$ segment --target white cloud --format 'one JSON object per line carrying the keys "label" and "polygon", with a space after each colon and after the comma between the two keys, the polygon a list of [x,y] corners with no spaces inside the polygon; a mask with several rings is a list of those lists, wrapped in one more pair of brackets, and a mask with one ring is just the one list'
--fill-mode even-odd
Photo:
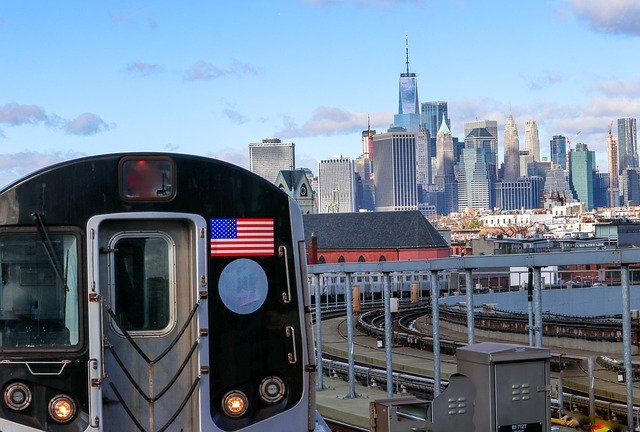
{"label": "white cloud", "polygon": [[228,119],[237,124],[243,124],[247,122],[248,121],[247,117],[238,111],[232,108],[227,108],[222,111],[223,115],[225,115]]}
{"label": "white cloud", "polygon": [[183,80],[187,81],[208,80],[214,79],[227,76],[255,76],[260,74],[259,69],[247,63],[242,63],[235,60],[229,67],[224,67],[201,60],[199,60],[186,70],[183,76]]}
{"label": "white cloud", "polygon": [[587,90],[596,90],[609,97],[635,97],[640,96],[640,77],[628,80],[615,79],[599,82],[587,87]]}
{"label": "white cloud", "polygon": [[617,34],[640,35],[640,3],[636,0],[570,0],[570,6],[573,12],[579,20],[585,21],[589,27],[597,31],[608,33]]}
{"label": "white cloud", "polygon": [[536,76],[530,76],[523,74],[520,75],[525,82],[527,86],[531,90],[540,90],[561,82],[563,81],[563,78],[558,74],[554,72],[546,72]]}
{"label": "white cloud", "polygon": [[115,125],[109,125],[99,116],[95,114],[86,112],[80,115],[66,124],[65,129],[66,133],[76,135],[93,135],[103,131],[111,130]]}
{"label": "white cloud", "polygon": [[[83,135],[91,135],[112,129],[115,125],[106,123],[100,116],[92,113],[85,113],[81,114],[72,120],[68,120],[53,114],[48,114],[45,109],[37,105],[20,104],[14,103],[0,105],[0,124],[4,124],[15,127],[26,125],[36,125],[41,124],[50,127],[64,129],[68,134]],[[0,129],[0,138],[5,138],[4,133]]]}
{"label": "white cloud", "polygon": [[208,152],[207,156],[212,158],[217,159],[228,162],[246,169],[249,169],[249,164],[248,149],[243,152],[233,148],[225,148],[209,153]]}
{"label": "white cloud", "polygon": [[[357,132],[366,129],[369,113],[346,110],[334,107],[322,106],[316,109],[309,120],[299,126],[292,118],[288,117],[283,118],[284,125],[282,129],[273,135],[284,138],[290,138],[314,136],[327,135],[339,135]],[[383,127],[386,129],[393,119],[393,112],[378,112],[370,114],[372,128]]]}
{"label": "white cloud", "polygon": [[137,61],[129,63],[125,67],[125,71],[134,74],[141,76],[147,76],[161,72],[163,70],[162,66],[156,64],[148,63]]}
{"label": "white cloud", "polygon": [[71,152],[64,152],[44,153],[32,151],[22,151],[24,152],[0,154],[0,186],[4,186],[36,170],[50,165],[56,163],[80,157],[83,153]]}
{"label": "white cloud", "polygon": [[52,119],[45,111],[42,107],[35,105],[18,104],[14,103],[9,103],[4,105],[0,105],[0,123],[7,124],[13,126],[18,126],[26,124],[51,123]]}

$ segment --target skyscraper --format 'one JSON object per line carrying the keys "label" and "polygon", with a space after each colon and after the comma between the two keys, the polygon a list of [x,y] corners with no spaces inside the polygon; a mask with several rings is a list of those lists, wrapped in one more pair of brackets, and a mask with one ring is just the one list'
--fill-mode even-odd
{"label": "skyscraper", "polygon": [[429,131],[430,138],[435,138],[441,125],[442,118],[444,117],[448,128],[451,129],[451,123],[448,114],[448,106],[446,101],[429,101],[421,104],[421,127]]}
{"label": "skyscraper", "polygon": [[374,171],[375,199],[375,207],[376,211],[416,210],[418,204],[416,174],[416,134],[401,132],[389,132],[387,133],[377,134],[373,137],[375,158]]}
{"label": "skyscraper", "polygon": [[[436,151],[436,139],[437,133],[440,127],[443,116],[449,129],[451,129],[451,122],[448,115],[448,104],[444,101],[430,101],[421,104],[421,114],[420,127],[428,131],[428,152],[431,157],[429,165],[433,164]],[[431,166],[431,171],[433,174],[434,170],[433,166]],[[431,178],[431,183],[433,183],[433,175]]]}
{"label": "skyscraper", "polygon": [[623,193],[624,205],[631,206],[640,205],[640,168],[633,168],[631,169],[627,169],[622,172],[621,180]]}
{"label": "skyscraper", "polygon": [[375,202],[373,176],[373,166],[371,160],[363,155],[362,155],[355,159],[355,169],[357,185],[356,195],[357,199],[356,206],[358,210],[375,211]]}
{"label": "skyscraper", "polygon": [[524,177],[528,176],[529,165],[535,162],[532,155],[526,150],[520,150],[519,157],[520,177]]}
{"label": "skyscraper", "polygon": [[594,173],[594,207],[599,208],[610,207],[609,194],[609,186],[610,180],[609,173],[600,173],[597,169]]}
{"label": "skyscraper", "polygon": [[507,119],[504,132],[504,154],[503,177],[503,181],[516,181],[520,175],[520,163],[519,142],[517,126],[512,115],[510,114]]}
{"label": "skyscraper", "polygon": [[432,169],[430,161],[432,155],[429,151],[429,134],[427,130],[422,128],[416,133],[416,172],[418,188],[426,190],[427,186],[432,183]]}
{"label": "skyscraper", "polygon": [[409,63],[408,36],[405,44],[406,54],[406,72],[401,73],[399,81],[399,93],[398,114],[394,115],[394,126],[403,128],[408,132],[417,132],[420,124],[420,116],[416,73],[409,72]]}
{"label": "skyscraper", "polygon": [[372,130],[370,126],[370,117],[368,117],[368,126],[367,130],[362,131],[362,144],[363,148],[362,155],[372,161],[374,157],[373,148],[373,137],[376,133],[376,130]]}
{"label": "skyscraper", "polygon": [[546,197],[559,197],[567,202],[571,202],[575,201],[574,195],[569,182],[567,171],[563,169],[559,164],[552,163],[552,167],[546,174],[544,188],[544,193]]}
{"label": "skyscraper", "polygon": [[619,171],[618,164],[619,162],[617,138],[612,133],[612,125],[610,125],[607,137],[608,160],[609,178],[609,205],[614,208],[620,204],[619,177]]}
{"label": "skyscraper", "polygon": [[356,211],[355,181],[354,164],[349,158],[339,157],[319,161],[318,168],[318,173],[319,181],[318,186],[319,208],[319,213],[337,213],[352,212]]}
{"label": "skyscraper", "polygon": [[441,214],[446,214],[457,210],[458,205],[457,200],[458,196],[456,180],[454,170],[454,154],[453,139],[444,114],[436,139],[436,149],[434,182],[439,193],[437,205],[437,212]]}
{"label": "skyscraper", "polygon": [[533,158],[534,161],[540,161],[540,143],[537,124],[536,120],[527,120],[525,124],[525,137],[524,146],[525,148]]}
{"label": "skyscraper", "polygon": [[259,143],[249,143],[249,153],[250,171],[266,179],[271,182],[275,182],[279,172],[283,170],[295,170],[295,144],[292,142],[283,142],[279,139],[264,139]]}
{"label": "skyscraper", "polygon": [[567,155],[566,151],[566,147],[567,141],[565,136],[559,135],[554,135],[550,142],[550,157],[552,162],[562,167],[562,169],[567,169],[566,162]]}
{"label": "skyscraper", "polygon": [[497,182],[495,187],[496,207],[505,210],[533,209],[540,207],[540,199],[544,184],[544,178],[535,176],[520,178],[515,181],[507,181]]}
{"label": "skyscraper", "polygon": [[497,161],[498,142],[497,121],[489,120],[478,120],[464,123],[465,135],[465,148],[480,148],[484,149],[483,154],[489,175],[492,182],[497,181],[497,170],[498,166]]}
{"label": "skyscraper", "polygon": [[638,160],[637,135],[636,118],[620,118],[618,121],[618,158],[619,160],[618,169],[621,174],[625,169],[637,168],[639,167]]}
{"label": "skyscraper", "polygon": [[486,150],[482,147],[464,147],[460,160],[455,167],[455,174],[457,182],[458,192],[457,203],[458,211],[468,208],[475,209],[491,209],[494,205],[494,183],[491,178],[490,169],[494,169],[487,163]]}
{"label": "skyscraper", "polygon": [[588,150],[587,144],[578,143],[575,148],[570,153],[570,161],[569,180],[571,188],[576,199],[584,204],[586,209],[590,210],[594,208],[594,198],[593,194],[594,184],[595,158],[595,152]]}
{"label": "skyscraper", "polygon": [[436,143],[435,171],[434,180],[435,185],[440,189],[444,190],[446,183],[452,181],[454,172],[453,145],[453,141],[451,132],[446,122],[446,119],[443,114],[441,125],[437,134]]}

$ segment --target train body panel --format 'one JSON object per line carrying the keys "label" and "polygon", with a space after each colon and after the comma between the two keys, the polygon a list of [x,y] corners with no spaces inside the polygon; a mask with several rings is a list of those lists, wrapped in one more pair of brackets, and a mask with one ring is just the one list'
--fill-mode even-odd
{"label": "train body panel", "polygon": [[[0,314],[0,391],[20,399],[24,390],[31,399],[27,407],[0,405],[0,426],[14,430],[171,431],[201,430],[212,431],[313,431],[316,422],[314,392],[315,364],[310,320],[301,213],[296,203],[270,183],[233,165],[205,158],[171,154],[128,154],[90,157],[57,165],[38,172],[0,191],[0,261],[3,295],[27,290],[31,310],[13,321]],[[56,393],[68,396],[72,407],[56,401],[70,418],[55,419],[46,405]],[[13,267],[21,267],[19,288],[12,288],[8,281]],[[32,373],[37,361],[40,366],[43,375]],[[36,342],[15,337],[33,334]],[[12,302],[0,300],[0,309]],[[12,388],[22,383],[26,390]]]}

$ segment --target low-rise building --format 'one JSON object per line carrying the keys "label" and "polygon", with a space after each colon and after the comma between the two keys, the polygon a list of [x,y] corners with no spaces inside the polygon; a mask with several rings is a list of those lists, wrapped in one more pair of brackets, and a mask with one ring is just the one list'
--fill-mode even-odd
{"label": "low-rise building", "polygon": [[419,260],[449,257],[449,244],[429,221],[424,218],[419,211],[399,211],[393,212],[330,213],[304,215],[305,238],[309,248],[308,263],[369,262],[409,260]]}

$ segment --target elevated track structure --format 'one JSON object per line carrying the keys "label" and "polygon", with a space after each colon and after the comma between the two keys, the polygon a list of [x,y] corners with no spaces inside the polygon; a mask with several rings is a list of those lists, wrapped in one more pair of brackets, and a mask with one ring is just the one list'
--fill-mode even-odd
{"label": "elevated track structure", "polygon": [[[376,331],[383,340],[386,356],[386,382],[394,382],[393,359],[394,322],[392,310],[396,310],[399,297],[404,296],[402,288],[393,295],[392,281],[414,281],[418,284],[420,301],[428,297],[429,307],[419,313],[430,311],[431,335],[420,335],[404,331],[406,340],[426,344],[433,352],[433,395],[437,398],[442,388],[440,365],[442,352],[454,351],[459,341],[442,341],[440,329],[443,322],[466,326],[467,345],[475,343],[477,333],[484,330],[497,331],[496,326],[516,333],[527,332],[529,346],[543,347],[543,338],[555,333],[584,340],[606,340],[621,347],[622,358],[619,365],[627,377],[634,377],[632,355],[635,341],[632,332],[631,280],[630,267],[640,263],[640,249],[618,249],[614,250],[561,252],[556,253],[453,257],[423,261],[372,262],[324,264],[310,265],[308,270],[312,285],[316,319],[316,348],[318,356],[322,356],[322,328],[323,297],[330,301],[329,284],[343,285],[340,301],[344,301],[346,311],[348,356],[347,367],[349,390],[347,397],[355,397],[354,324],[354,306],[358,309],[359,303],[354,301],[354,286],[367,279],[376,281],[380,289],[379,297],[385,307],[381,318],[376,316]],[[608,286],[612,303],[616,303],[617,312],[613,318],[596,317],[602,320],[590,326],[582,317],[566,320],[543,314],[543,294],[562,285],[543,277],[543,268],[591,268],[607,268],[607,273],[618,273],[616,278],[609,276],[610,284],[619,282],[619,286]],[[485,273],[497,268],[524,269],[531,275],[530,279],[526,314],[516,314],[512,317],[489,318],[476,311],[475,301],[478,294],[474,293],[474,273]],[[463,292],[464,308],[443,307],[445,296],[452,291],[451,277],[464,276],[463,290],[456,281],[453,291]],[[626,422],[631,430],[634,426],[633,388],[631,379],[626,379]],[[562,413],[564,392],[560,389],[558,404]],[[319,367],[317,385],[322,388],[322,371]],[[338,290],[334,288],[333,299],[337,305],[339,299]],[[423,296],[422,283],[426,278],[427,296]],[[393,397],[393,386],[387,386],[388,397]],[[370,301],[376,301],[376,292],[370,291]],[[571,361],[570,356],[564,355],[562,360]],[[445,295],[443,286],[448,287]],[[639,287],[633,286],[633,293]]]}

